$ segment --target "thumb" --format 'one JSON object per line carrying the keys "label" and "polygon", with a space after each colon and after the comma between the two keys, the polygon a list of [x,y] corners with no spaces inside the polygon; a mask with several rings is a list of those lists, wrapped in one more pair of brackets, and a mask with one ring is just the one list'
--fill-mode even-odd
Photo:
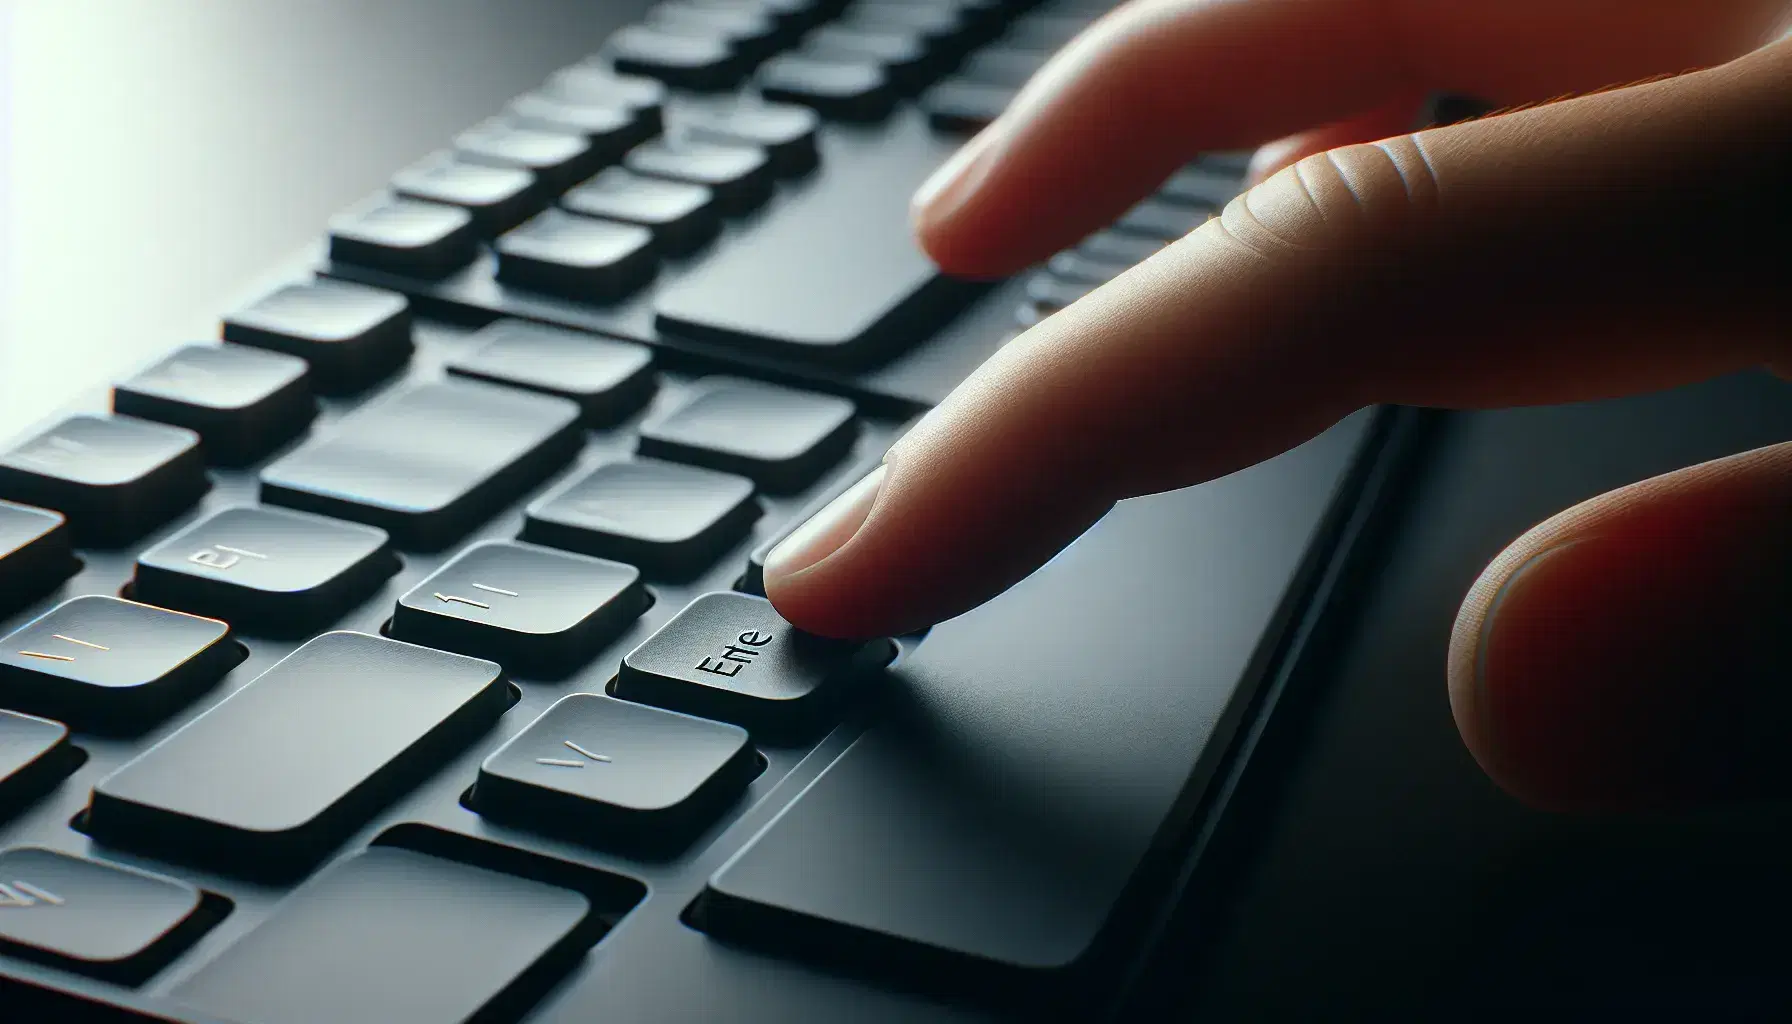
{"label": "thumb", "polygon": [[1067,544],[1119,498],[1201,482],[1286,450],[1363,405],[1385,402],[1457,408],[1588,399],[1685,382],[1788,356],[1781,261],[1758,256],[1791,222],[1792,46],[1776,45],[1707,71],[1308,157],[1234,200],[1217,219],[1008,344],[890,450],[885,466],[785,542],[766,562],[766,591],[785,616],[807,629],[840,636],[899,633],[956,615],[1000,592]]}

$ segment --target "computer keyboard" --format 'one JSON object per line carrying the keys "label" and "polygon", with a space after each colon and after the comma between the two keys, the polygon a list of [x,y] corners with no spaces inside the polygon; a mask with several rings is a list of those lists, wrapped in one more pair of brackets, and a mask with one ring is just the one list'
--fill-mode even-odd
{"label": "computer keyboard", "polygon": [[[25,435],[0,466],[0,978],[83,998],[20,1018],[285,1022],[1086,1019],[1114,995],[1146,864],[1187,822],[1317,570],[1371,435],[1362,417],[1278,469],[1132,510],[1006,599],[1003,628],[945,626],[931,638],[834,641],[795,631],[762,596],[766,552],[875,464],[898,433],[992,350],[1211,217],[1241,186],[1235,154],[1197,160],[1113,225],[1014,281],[948,280],[915,247],[906,219],[912,189],[1107,3],[1072,0],[666,0],[498,113],[468,110],[468,128],[331,222],[316,270],[222,317],[219,342],[186,345],[115,385],[111,415],[77,414]],[[1204,614],[1225,640],[1170,656],[1132,634],[1080,630],[1125,590],[1145,606],[1133,623]],[[1186,695],[1108,688],[1178,670],[1180,657],[1204,665]],[[937,649],[976,664],[989,692],[965,691]],[[1106,831],[1102,843],[1059,832],[1066,807]],[[1190,565],[1228,580],[1223,605],[1180,608],[1213,588]],[[1211,533],[1155,554],[1193,521]],[[1227,565],[1228,550],[1277,554]],[[989,728],[996,748],[964,747]]]}

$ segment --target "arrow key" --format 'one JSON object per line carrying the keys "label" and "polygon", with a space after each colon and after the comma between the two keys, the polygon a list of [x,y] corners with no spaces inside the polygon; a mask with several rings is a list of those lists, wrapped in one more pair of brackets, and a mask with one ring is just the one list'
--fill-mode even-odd
{"label": "arrow key", "polygon": [[139,984],[185,948],[214,918],[198,914],[203,896],[195,887],[168,877],[37,847],[19,847],[0,852],[0,952],[123,984]]}

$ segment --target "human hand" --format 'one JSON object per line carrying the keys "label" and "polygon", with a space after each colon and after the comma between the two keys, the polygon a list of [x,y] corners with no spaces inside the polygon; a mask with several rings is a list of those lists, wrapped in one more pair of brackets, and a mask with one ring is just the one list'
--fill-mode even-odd
{"label": "human hand", "polygon": [[[1008,344],[892,448],[884,465],[776,550],[764,570],[769,597],[799,627],[837,635],[897,634],[969,610],[1032,571],[1123,498],[1211,480],[1292,447],[1360,407],[1380,402],[1463,409],[1591,399],[1671,386],[1765,363],[1792,370],[1791,296],[1782,253],[1792,220],[1792,43],[1765,46],[1787,23],[1787,4],[1762,0],[1511,0],[1493,5],[1391,0],[1139,0],[1104,18],[1063,52],[916,196],[916,222],[923,244],[947,272],[973,276],[1014,273],[1108,223],[1197,152],[1261,144],[1255,170],[1273,173],[1192,234]],[[1469,592],[1456,622],[1448,668],[1452,706],[1465,741],[1488,773],[1522,800],[1557,808],[1661,806],[1792,791],[1792,686],[1792,442],[1679,471],[1594,498],[1530,530],[1498,557]],[[1402,135],[1430,90],[1470,93],[1507,106],[1585,94],[1451,127]],[[1697,67],[1706,69],[1620,89],[1605,87]]]}

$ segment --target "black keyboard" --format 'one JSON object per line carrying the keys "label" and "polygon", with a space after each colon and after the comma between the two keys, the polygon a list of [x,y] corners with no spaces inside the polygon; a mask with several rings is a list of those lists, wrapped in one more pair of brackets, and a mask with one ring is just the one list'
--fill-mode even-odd
{"label": "black keyboard", "polygon": [[[1199,807],[1326,562],[1372,429],[1364,416],[1263,470],[1121,511],[1015,593],[928,636],[849,643],[800,634],[760,594],[764,554],[805,515],[865,474],[900,431],[999,345],[1191,230],[1239,190],[1243,164],[1229,154],[1199,159],[1113,225],[1016,280],[981,284],[945,279],[909,236],[912,190],[1106,3],[1055,0],[667,0],[501,111],[468,111],[467,128],[327,226],[327,256],[305,275],[221,317],[220,340],[184,346],[115,385],[109,414],[77,414],[32,431],[0,457],[0,995],[42,1019],[315,1022],[1088,1019],[1113,1003]],[[1166,615],[1203,621],[1173,649],[1143,642]],[[1116,594],[1138,602],[1134,633],[1082,628],[1108,616]],[[1150,682],[1188,673],[1186,693]]]}

